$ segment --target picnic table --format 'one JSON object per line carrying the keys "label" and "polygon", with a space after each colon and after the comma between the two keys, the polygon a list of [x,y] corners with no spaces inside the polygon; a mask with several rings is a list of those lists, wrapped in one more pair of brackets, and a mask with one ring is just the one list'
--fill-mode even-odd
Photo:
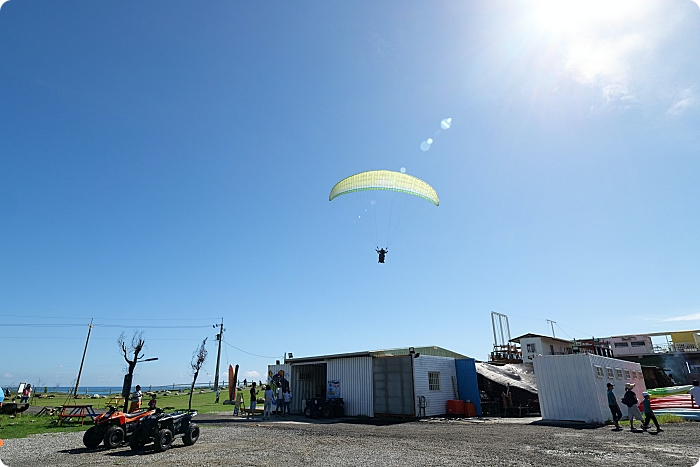
{"label": "picnic table", "polygon": [[81,418],[81,425],[84,425],[84,421],[87,416],[93,419],[97,416],[94,410],[92,404],[66,404],[61,406],[61,409],[58,415],[59,419],[59,425],[62,425],[65,420],[75,418]]}

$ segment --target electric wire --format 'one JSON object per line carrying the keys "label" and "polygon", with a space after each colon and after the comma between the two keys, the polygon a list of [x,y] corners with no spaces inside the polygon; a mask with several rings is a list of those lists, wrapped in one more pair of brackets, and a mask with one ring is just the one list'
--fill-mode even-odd
{"label": "electric wire", "polygon": [[264,358],[275,359],[279,357],[268,356],[265,356],[252,353],[239,348],[233,345],[222,339],[222,340],[225,344],[230,346],[235,349],[246,354],[257,357]]}

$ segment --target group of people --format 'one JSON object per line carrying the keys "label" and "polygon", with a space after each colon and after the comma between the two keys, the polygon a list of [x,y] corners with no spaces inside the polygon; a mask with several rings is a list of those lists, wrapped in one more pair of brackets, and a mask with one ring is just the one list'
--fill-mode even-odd
{"label": "group of people", "polygon": [[[264,393],[263,420],[270,419],[273,411],[272,408],[276,403],[275,415],[280,416],[284,416],[290,413],[290,406],[292,398],[291,390],[288,386],[284,388],[278,386],[275,392],[269,384],[265,386]],[[257,385],[254,381],[250,390],[250,404],[246,419],[254,418],[254,413],[257,406],[257,400],[258,392]],[[239,391],[236,397],[234,415],[239,414],[239,407],[242,413],[242,405],[243,401],[242,392]]]}
{"label": "group of people", "polygon": [[[656,428],[657,432],[663,432],[651,408],[650,395],[646,391],[642,393],[643,398],[644,418],[642,418],[642,414],[638,407],[639,401],[633,389],[636,385],[633,383],[625,383],[625,393],[621,401],[627,408],[631,431],[636,431],[634,425],[634,420],[637,419],[641,422],[641,430],[646,431],[649,427],[652,420]],[[607,383],[607,397],[613,420],[616,429],[621,429],[619,422],[622,417],[621,411],[615,395],[613,391],[614,387],[613,383]]]}

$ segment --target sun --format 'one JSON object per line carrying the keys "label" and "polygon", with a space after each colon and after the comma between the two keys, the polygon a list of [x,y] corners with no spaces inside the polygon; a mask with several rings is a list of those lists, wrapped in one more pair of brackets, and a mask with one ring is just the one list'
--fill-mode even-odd
{"label": "sun", "polygon": [[610,1],[606,0],[537,0],[532,3],[533,7],[533,18],[540,28],[553,33],[574,34],[582,29],[593,27],[597,25],[613,23],[626,20],[630,16],[634,16],[638,9],[639,4],[625,0]]}

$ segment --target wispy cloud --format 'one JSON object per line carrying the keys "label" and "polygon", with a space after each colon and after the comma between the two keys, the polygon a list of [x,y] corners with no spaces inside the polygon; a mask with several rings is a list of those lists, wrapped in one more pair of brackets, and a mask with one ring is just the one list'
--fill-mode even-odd
{"label": "wispy cloud", "polygon": [[689,321],[700,321],[700,313],[693,313],[691,314],[683,315],[672,317],[662,319],[660,320],[666,322]]}
{"label": "wispy cloud", "polygon": [[244,373],[244,377],[249,378],[258,378],[260,377],[260,373],[256,371],[248,371]]}
{"label": "wispy cloud", "polygon": [[14,377],[14,374],[10,373],[5,373],[4,372],[3,377],[9,379]]}
{"label": "wispy cloud", "polygon": [[668,110],[668,113],[674,115],[678,115],[688,108],[696,105],[697,100],[694,92],[693,91],[693,87],[691,87],[681,91],[678,95],[676,100],[671,106]]}

